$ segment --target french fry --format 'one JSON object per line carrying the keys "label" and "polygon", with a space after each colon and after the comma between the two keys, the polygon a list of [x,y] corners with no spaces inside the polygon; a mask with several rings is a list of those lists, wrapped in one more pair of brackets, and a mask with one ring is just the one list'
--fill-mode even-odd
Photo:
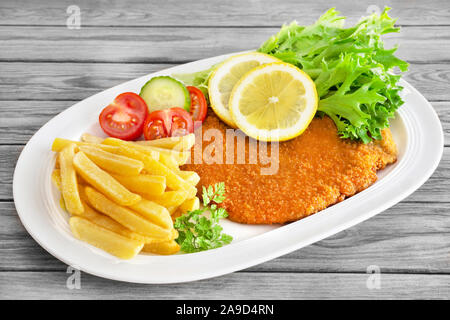
{"label": "french fry", "polygon": [[[53,183],[57,188],[60,192],[61,190],[61,184],[60,169],[54,169],[52,173],[52,177],[51,178]],[[78,189],[81,197],[81,194],[80,185],[86,185],[87,183],[78,173],[77,175]]]}
{"label": "french fry", "polygon": [[[140,160],[144,163],[144,168],[147,173],[154,175],[162,176],[166,177],[166,186],[174,190],[184,190],[188,193],[187,197],[191,198],[195,196],[197,192],[197,189],[179,176],[175,172],[153,158],[126,145],[121,145],[119,149],[118,153],[124,156]],[[113,139],[108,141],[114,141]]]}
{"label": "french fry", "polygon": [[177,253],[180,249],[180,247],[176,241],[172,240],[170,241],[155,243],[145,244],[143,248],[142,249],[143,252],[164,255],[171,255]]}
{"label": "french fry", "polygon": [[167,191],[162,194],[163,195],[157,196],[152,196],[146,198],[149,200],[155,202],[167,208],[168,207],[178,206],[182,204],[188,197],[186,192],[183,190],[178,190],[174,191]]}
{"label": "french fry", "polygon": [[176,173],[182,178],[191,184],[191,185],[196,186],[200,180],[200,177],[196,172],[192,171],[184,171],[180,170],[180,171]]}
{"label": "french fry", "polygon": [[191,185],[171,170],[167,167],[159,162],[154,161],[150,163],[144,163],[145,169],[149,172],[156,175],[161,175],[166,177],[166,183],[168,187],[174,190],[185,190],[187,193],[187,197],[193,197],[197,193],[197,189]]}
{"label": "french fry", "polygon": [[169,212],[171,216],[177,211],[178,207],[179,206],[170,206],[172,207],[167,207],[167,209]]}
{"label": "french fry", "polygon": [[[85,210],[80,216],[87,219],[92,222],[98,225],[121,235],[144,243],[155,243],[160,242],[167,241],[167,238],[155,238],[147,236],[142,235],[136,232],[130,230],[114,220],[108,216],[101,213],[96,210],[90,206],[87,202],[89,201],[84,190],[85,188],[79,186],[80,194]],[[174,228],[168,240],[175,239],[178,237],[178,233]]]}
{"label": "french fry", "polygon": [[[58,169],[54,169],[51,178],[53,183],[57,189],[61,192],[61,183],[60,170]],[[81,201],[84,209],[86,210],[86,205],[84,201],[83,200],[83,196],[84,192],[83,191],[83,187],[79,185],[81,185],[83,181],[81,180],[79,176],[77,176],[78,184],[78,189]],[[61,193],[60,204],[61,208],[65,211],[67,211],[64,200],[64,199]]]}
{"label": "french fry", "polygon": [[[173,158],[176,162],[178,166],[186,163],[188,159],[190,154],[189,152],[179,151],[172,150],[168,149],[153,147],[144,147],[157,152],[158,152],[162,155],[169,156]],[[139,144],[137,147],[141,147]]]}
{"label": "french fry", "polygon": [[83,203],[85,204],[85,210],[82,214],[78,215],[104,228],[114,232],[130,238],[129,234],[133,232],[122,226],[122,225],[111,218],[105,215],[100,213],[91,207],[87,203]]}
{"label": "french fry", "polygon": [[170,149],[181,151],[186,151],[191,149],[195,142],[195,136],[194,133],[179,137],[171,137],[158,139],[154,140],[141,141],[137,141],[134,143],[146,146]]}
{"label": "french fry", "polygon": [[74,143],[77,145],[80,144],[76,141],[69,140],[67,139],[59,138],[55,138],[52,144],[51,150],[55,152],[61,152],[62,150],[63,149],[69,145],[69,144]]}
{"label": "french fry", "polygon": [[82,201],[82,202],[86,203],[89,202],[85,191],[86,187],[86,185],[82,185],[79,183],[78,187],[79,189],[80,197]]}
{"label": "french fry", "polygon": [[180,137],[180,142],[171,149],[183,151],[188,151],[194,146],[195,142],[195,135],[196,134],[193,133]]}
{"label": "french fry", "polygon": [[147,154],[154,152],[157,152],[162,155],[163,154],[167,156],[172,156],[176,161],[178,165],[185,164],[189,156],[189,152],[184,152],[176,151],[168,149],[153,147],[149,146],[145,146],[131,142],[118,139],[114,138],[106,138],[102,143],[107,145],[114,146],[124,146],[135,149],[137,151]]}
{"label": "french fry", "polygon": [[148,237],[144,237],[144,243],[149,244],[153,244],[158,243],[165,242],[177,239],[179,235],[177,230],[175,229],[171,229],[171,231],[169,239],[152,238],[147,236]]}
{"label": "french fry", "polygon": [[188,199],[183,202],[179,207],[178,210],[180,210],[182,213],[183,214],[189,211],[191,211],[198,210],[200,207],[200,201],[198,197],[193,197],[195,198]]}
{"label": "french fry", "polygon": [[60,172],[61,182],[61,192],[68,212],[72,214],[78,214],[83,212],[84,210],[80,197],[78,187],[76,172],[73,163],[75,152],[76,144],[70,144],[59,153]]}
{"label": "french fry", "polygon": [[61,184],[60,169],[54,169],[51,176],[51,179],[56,188],[60,191],[61,191]]}
{"label": "french fry", "polygon": [[160,153],[160,162],[170,169],[176,173],[177,173],[181,170],[179,170],[179,166],[177,162],[173,156]]}
{"label": "french fry", "polygon": [[119,148],[118,149],[117,153],[124,156],[138,160],[143,162],[145,168],[145,162],[150,160],[149,159],[157,161],[159,161],[160,157],[159,153],[155,151],[153,151],[149,153],[144,153],[137,150],[129,147],[130,146],[121,145],[123,146],[116,147],[114,148]]}
{"label": "french fry", "polygon": [[75,237],[122,259],[130,259],[137,255],[142,249],[144,244],[142,242],[127,238],[97,225],[98,224],[93,223],[86,219],[79,217],[70,217],[69,223],[72,231]]}
{"label": "french fry", "polygon": [[94,146],[108,152],[115,153],[117,152],[118,148],[116,147],[104,144],[90,143],[75,141],[70,140],[61,138],[55,138],[51,149],[55,152],[59,152],[68,145],[72,143],[76,144],[78,146],[85,145],[90,146]]}
{"label": "french fry", "polygon": [[83,142],[92,143],[101,144],[104,139],[104,138],[99,137],[92,135],[88,133],[84,133],[83,135],[82,133],[81,140]]}
{"label": "french fry", "polygon": [[117,175],[113,174],[113,177],[130,191],[143,195],[162,195],[166,188],[166,178],[163,176],[157,176],[153,175],[141,174],[137,176],[129,176]]}
{"label": "french fry", "polygon": [[90,187],[86,187],[85,190],[89,203],[97,210],[107,215],[129,229],[142,235],[160,239],[169,239],[171,236],[171,231],[163,228],[149,221],[127,208],[118,205]]}
{"label": "french fry", "polygon": [[171,216],[172,219],[175,224],[176,219],[181,216],[183,215],[182,211],[178,210],[178,207],[177,209]]}
{"label": "french fry", "polygon": [[66,205],[65,204],[64,199],[61,195],[60,199],[59,204],[60,202],[60,206],[62,210],[67,211]]}
{"label": "french fry", "polygon": [[[91,207],[87,202],[87,196],[85,201],[82,195],[82,202],[85,209],[83,213],[79,215],[79,216],[88,220],[104,228],[126,237],[135,240],[139,241],[143,243],[152,242],[153,240],[152,238],[146,237],[130,230],[126,228],[119,223],[108,216],[101,213]],[[84,191],[80,194],[85,194]]]}
{"label": "french fry", "polygon": [[130,207],[130,208],[138,213],[145,218],[154,223],[165,229],[169,229],[173,228],[173,223],[169,211],[165,207],[158,204],[154,202],[143,199],[140,202]]}
{"label": "french fry", "polygon": [[107,152],[92,146],[86,146],[80,145],[79,150],[81,151],[91,160],[97,165],[101,168],[109,172],[115,173],[123,175],[136,176],[141,172],[144,167],[142,161],[126,157],[116,154]]}
{"label": "french fry", "polygon": [[84,179],[83,178],[81,175],[77,174],[77,178],[79,186],[82,185],[83,187],[89,184],[88,183],[88,182]]}
{"label": "french fry", "polygon": [[[150,156],[154,159],[159,160],[159,153],[151,148],[146,147],[138,145],[135,143],[115,138],[110,137],[103,140],[102,144],[118,147],[126,147],[130,148],[134,150]],[[157,152],[158,156],[156,157],[152,156]]]}
{"label": "french fry", "polygon": [[73,163],[77,172],[89,183],[112,200],[121,205],[127,206],[135,204],[141,200],[141,196],[131,192],[122,185],[109,174],[101,169],[93,162],[81,151],[74,156]]}
{"label": "french fry", "polygon": [[185,200],[179,207],[177,207],[175,211],[171,213],[171,217],[173,221],[177,220],[175,219],[190,211],[198,210],[200,207],[200,202],[199,198],[195,197],[195,198]]}

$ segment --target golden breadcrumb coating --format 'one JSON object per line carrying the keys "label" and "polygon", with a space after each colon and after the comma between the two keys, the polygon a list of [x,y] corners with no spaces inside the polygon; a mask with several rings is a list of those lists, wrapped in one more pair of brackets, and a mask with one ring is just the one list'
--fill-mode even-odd
{"label": "golden breadcrumb coating", "polygon": [[[279,144],[279,169],[275,175],[261,175],[261,167],[269,167],[259,162],[255,164],[248,164],[250,148],[256,148],[256,144],[246,141],[245,164],[188,164],[182,167],[183,170],[191,170],[197,172],[201,179],[198,186],[207,186],[219,182],[226,182],[226,199],[222,205],[228,211],[230,219],[237,222],[251,224],[263,224],[284,223],[297,220],[313,214],[347,198],[367,188],[377,180],[376,171],[397,160],[397,148],[389,129],[383,130],[383,140],[365,144],[342,139],[338,137],[336,126],[330,118],[326,116],[322,118],[316,117],[302,135],[294,139]],[[210,128],[218,129],[225,135],[225,130],[230,128],[216,117],[213,113],[209,112],[202,128],[203,132]],[[212,143],[204,141],[200,150]],[[224,138],[223,146],[224,160],[226,149],[226,143]],[[235,144],[234,153],[238,152]]]}

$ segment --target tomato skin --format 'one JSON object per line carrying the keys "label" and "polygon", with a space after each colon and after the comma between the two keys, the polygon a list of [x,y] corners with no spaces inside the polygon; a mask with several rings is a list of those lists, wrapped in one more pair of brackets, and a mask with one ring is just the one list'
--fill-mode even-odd
{"label": "tomato skin", "polygon": [[194,128],[195,128],[199,127],[206,117],[207,113],[207,102],[205,97],[202,91],[196,87],[192,86],[188,86],[185,88],[187,88],[190,94],[191,101],[191,105],[190,112],[194,122]]}
{"label": "tomato skin", "polygon": [[144,100],[137,94],[130,92],[126,92],[117,96],[112,103],[103,109],[99,116],[99,122],[101,127],[106,134],[112,137],[124,140],[134,140],[138,138],[142,135],[145,120],[148,114],[148,109]]}
{"label": "tomato skin", "polygon": [[152,140],[167,137],[182,136],[194,132],[194,126],[191,115],[185,110],[176,106],[175,108],[165,109],[152,112],[147,117],[145,121],[143,130],[145,139],[148,140]]}

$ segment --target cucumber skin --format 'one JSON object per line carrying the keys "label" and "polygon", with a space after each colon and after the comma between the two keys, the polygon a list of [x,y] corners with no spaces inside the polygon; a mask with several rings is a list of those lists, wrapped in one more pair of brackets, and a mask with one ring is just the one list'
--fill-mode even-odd
{"label": "cucumber skin", "polygon": [[[170,76],[157,76],[152,78],[143,85],[140,91],[139,95],[142,97],[142,95],[147,85],[154,80],[161,79],[168,79],[172,81],[177,82],[184,91],[185,95],[185,105],[182,107],[188,112],[190,112],[190,108],[191,104],[190,94],[185,85],[181,82]],[[151,114],[152,110],[151,112],[149,108],[149,111]]]}

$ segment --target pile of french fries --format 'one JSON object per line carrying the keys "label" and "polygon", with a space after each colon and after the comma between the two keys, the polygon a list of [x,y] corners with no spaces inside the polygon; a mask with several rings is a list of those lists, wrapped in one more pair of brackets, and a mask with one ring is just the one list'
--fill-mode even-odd
{"label": "pile of french fries", "polygon": [[52,145],[52,151],[57,152],[57,161],[51,178],[63,196],[61,203],[71,216],[69,221],[70,227],[75,237],[122,259],[130,259],[141,252],[169,255],[178,252],[180,248],[176,241],[178,234],[173,225],[173,220],[185,212],[198,209],[200,203],[196,195],[197,191],[196,186],[200,179],[196,172],[180,170],[179,166],[186,163],[195,139],[194,134],[181,137],[164,138],[150,141],[137,141],[133,142],[112,138],[105,139],[84,133],[80,142],[56,138]]}

